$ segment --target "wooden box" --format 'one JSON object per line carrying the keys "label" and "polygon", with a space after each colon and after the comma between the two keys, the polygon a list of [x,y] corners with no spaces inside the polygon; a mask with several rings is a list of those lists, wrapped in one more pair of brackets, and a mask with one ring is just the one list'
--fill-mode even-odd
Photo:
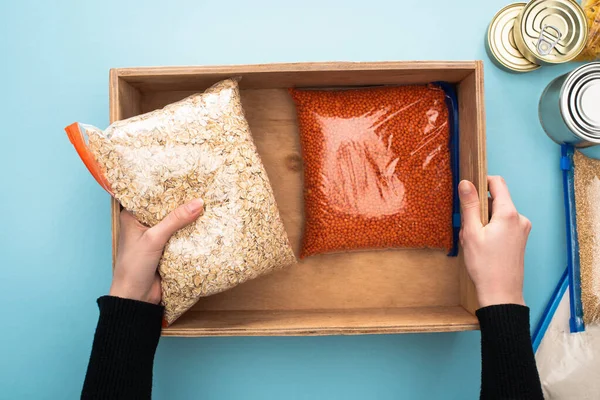
{"label": "wooden box", "polygon": [[[278,335],[331,335],[458,331],[477,329],[478,323],[474,313],[477,307],[476,296],[461,257],[451,258],[437,250],[391,250],[325,255],[310,257],[291,268],[265,276],[209,298],[203,298],[189,311],[162,333],[167,336]],[[444,62],[309,63],[200,67],[170,67],[113,69],[110,73],[110,122],[153,110],[205,89],[223,78],[241,76],[242,100],[255,141],[271,181],[284,223],[296,253],[299,249],[303,224],[302,163],[294,105],[286,90],[290,87],[322,87],[428,83],[434,81],[446,81],[458,84],[460,135],[460,178],[472,180],[480,192],[482,220],[487,223],[487,199],[483,71],[482,61]],[[113,257],[118,243],[119,221],[119,204],[112,200]]]}

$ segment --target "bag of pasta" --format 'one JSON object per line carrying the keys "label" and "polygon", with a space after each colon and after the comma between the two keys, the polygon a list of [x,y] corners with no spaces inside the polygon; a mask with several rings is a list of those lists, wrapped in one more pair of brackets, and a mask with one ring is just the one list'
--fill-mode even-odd
{"label": "bag of pasta", "polygon": [[600,59],[600,0],[582,0],[582,6],[585,13],[588,25],[588,36],[585,48],[579,55],[576,60],[579,61],[592,61]]}
{"label": "bag of pasta", "polygon": [[168,242],[159,266],[162,283],[162,301],[165,307],[165,324],[170,324],[203,297],[223,291],[278,268],[293,264],[295,259],[280,217],[267,175],[255,147],[243,112],[237,81],[231,79],[217,83],[203,93],[194,95],[158,110],[113,123],[104,131],[90,126],[75,123],[66,128],[69,138],[95,179],[144,225],[153,226],[180,205],[196,198],[203,198],[205,206],[204,214],[193,224],[177,232]]}

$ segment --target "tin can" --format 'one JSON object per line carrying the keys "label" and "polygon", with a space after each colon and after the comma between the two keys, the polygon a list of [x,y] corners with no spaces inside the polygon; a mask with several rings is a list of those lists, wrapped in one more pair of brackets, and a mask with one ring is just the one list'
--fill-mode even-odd
{"label": "tin can", "polygon": [[540,66],[526,59],[517,48],[514,39],[513,31],[516,19],[522,12],[525,7],[526,3],[513,3],[500,10],[493,18],[489,25],[485,44],[488,55],[493,62],[499,67],[510,72],[517,72],[519,73],[532,71],[540,68]]}
{"label": "tin can", "polygon": [[526,59],[536,64],[543,65],[550,65],[568,62],[576,58],[586,45],[588,31],[586,15],[580,5],[571,0],[533,0],[526,4],[522,12],[515,21],[514,38],[516,46]]}
{"label": "tin can", "polygon": [[539,104],[539,117],[544,130],[552,140],[560,144],[571,144],[579,148],[585,154],[594,158],[600,158],[600,129],[600,62],[594,62],[582,66],[571,72],[558,77],[547,86],[542,94]]}

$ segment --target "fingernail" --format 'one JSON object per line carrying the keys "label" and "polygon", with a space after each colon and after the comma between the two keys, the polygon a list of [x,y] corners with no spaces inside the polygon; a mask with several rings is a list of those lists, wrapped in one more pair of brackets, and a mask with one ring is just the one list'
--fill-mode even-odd
{"label": "fingernail", "polygon": [[459,187],[458,188],[461,195],[467,195],[471,193],[472,189],[472,186],[466,181],[464,180],[459,183]]}
{"label": "fingernail", "polygon": [[186,205],[191,213],[196,213],[203,209],[204,205],[204,203],[202,199],[196,199],[192,201]]}

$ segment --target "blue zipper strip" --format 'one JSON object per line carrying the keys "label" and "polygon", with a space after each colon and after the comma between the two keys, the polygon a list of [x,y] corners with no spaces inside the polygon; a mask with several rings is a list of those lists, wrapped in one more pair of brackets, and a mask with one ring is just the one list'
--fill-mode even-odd
{"label": "blue zipper strip", "polygon": [[442,88],[446,95],[446,102],[449,113],[450,135],[450,140],[449,144],[450,148],[453,185],[453,214],[452,218],[453,234],[453,244],[447,256],[454,257],[458,255],[458,246],[459,234],[461,226],[460,205],[458,194],[458,186],[460,177],[459,170],[459,129],[458,106],[458,100],[455,85],[445,82],[435,82],[435,84]]}
{"label": "blue zipper strip", "polygon": [[569,269],[566,268],[555,289],[548,304],[543,312],[542,317],[535,330],[532,336],[532,344],[534,353],[536,353],[543,338],[565,293],[569,285]]}
{"label": "blue zipper strip", "polygon": [[563,186],[565,213],[567,248],[567,262],[569,274],[570,300],[571,317],[569,322],[571,333],[583,332],[585,328],[583,317],[583,308],[581,298],[581,289],[580,260],[576,218],[576,208],[574,184],[573,156],[574,150],[572,146],[567,145],[562,145],[560,165],[563,176]]}

